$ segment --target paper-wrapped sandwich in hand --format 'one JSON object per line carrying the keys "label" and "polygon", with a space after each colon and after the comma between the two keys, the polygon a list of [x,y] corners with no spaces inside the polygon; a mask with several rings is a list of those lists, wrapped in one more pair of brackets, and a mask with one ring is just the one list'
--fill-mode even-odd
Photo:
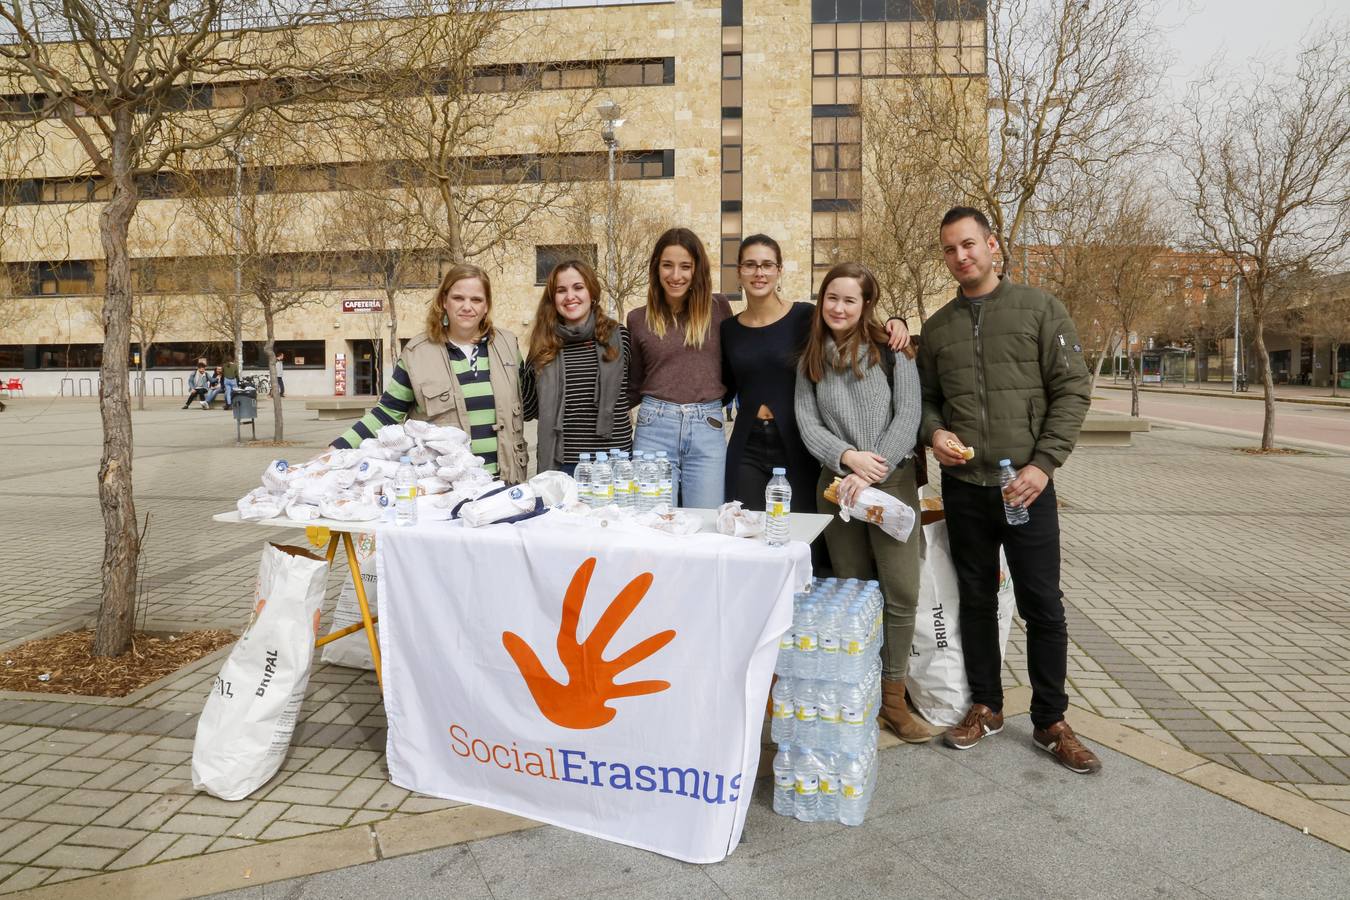
{"label": "paper-wrapped sandwich in hand", "polygon": [[846,522],[856,517],[866,522],[876,525],[889,535],[902,542],[907,540],[913,531],[916,517],[913,510],[905,503],[876,488],[866,487],[859,491],[850,505],[846,506],[839,502],[839,490],[842,480],[836,477],[823,493],[826,499],[840,506],[839,517]]}
{"label": "paper-wrapped sandwich in hand", "polygon": [[946,446],[954,452],[962,456],[966,460],[972,460],[976,452],[973,447],[965,446],[958,440],[953,438],[946,441]]}

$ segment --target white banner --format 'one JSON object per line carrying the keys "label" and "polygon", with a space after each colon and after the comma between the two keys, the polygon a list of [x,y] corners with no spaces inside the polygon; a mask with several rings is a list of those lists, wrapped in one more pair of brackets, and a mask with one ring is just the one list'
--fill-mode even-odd
{"label": "white banner", "polygon": [[781,549],[718,535],[668,536],[637,528],[598,528],[552,513],[517,526],[460,527],[455,523],[380,529],[377,551],[388,765],[393,783],[420,793],[487,806],[699,864],[720,861],[736,846],[746,816],[760,752],[760,733],[778,638],[791,624],[791,596],[811,578],[808,547],[798,542]]}

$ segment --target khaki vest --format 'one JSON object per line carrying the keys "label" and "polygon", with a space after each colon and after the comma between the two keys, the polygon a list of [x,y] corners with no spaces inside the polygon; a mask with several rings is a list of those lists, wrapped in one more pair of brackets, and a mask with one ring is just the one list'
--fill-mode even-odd
{"label": "khaki vest", "polygon": [[[526,481],[528,454],[524,433],[523,409],[519,381],[520,356],[516,336],[498,326],[488,346],[489,374],[497,420],[495,427],[498,443],[498,461],[500,477],[508,484]],[[408,342],[402,353],[402,359],[414,392],[417,409],[411,414],[412,418],[423,419],[437,425],[453,425],[469,433],[466,403],[458,378],[454,375],[445,345],[432,342],[424,332]]]}

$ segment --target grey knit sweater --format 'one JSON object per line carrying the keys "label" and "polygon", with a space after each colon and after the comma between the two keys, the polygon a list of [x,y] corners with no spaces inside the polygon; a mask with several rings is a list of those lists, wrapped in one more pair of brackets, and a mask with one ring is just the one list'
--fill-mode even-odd
{"label": "grey knit sweater", "polygon": [[[914,362],[902,354],[896,354],[892,389],[881,363],[865,367],[863,379],[858,379],[851,370],[837,371],[827,365],[821,382],[814,384],[799,369],[795,388],[795,410],[802,439],[813,456],[836,473],[845,473],[840,457],[849,449],[878,453],[887,460],[892,471],[914,451],[921,414],[921,399],[918,371]],[[826,350],[827,360],[836,357],[832,339],[827,338]]]}

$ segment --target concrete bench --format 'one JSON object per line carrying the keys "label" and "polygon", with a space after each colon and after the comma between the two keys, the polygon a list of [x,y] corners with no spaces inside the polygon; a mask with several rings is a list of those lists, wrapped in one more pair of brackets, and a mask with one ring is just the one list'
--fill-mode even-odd
{"label": "concrete bench", "polygon": [[1130,446],[1133,433],[1151,431],[1150,422],[1145,419],[1117,413],[1090,411],[1084,421],[1078,442],[1079,447],[1107,446],[1111,447]]}
{"label": "concrete bench", "polygon": [[317,418],[321,420],[330,420],[360,418],[368,409],[374,405],[376,398],[329,398],[305,401],[305,409],[317,411]]}

